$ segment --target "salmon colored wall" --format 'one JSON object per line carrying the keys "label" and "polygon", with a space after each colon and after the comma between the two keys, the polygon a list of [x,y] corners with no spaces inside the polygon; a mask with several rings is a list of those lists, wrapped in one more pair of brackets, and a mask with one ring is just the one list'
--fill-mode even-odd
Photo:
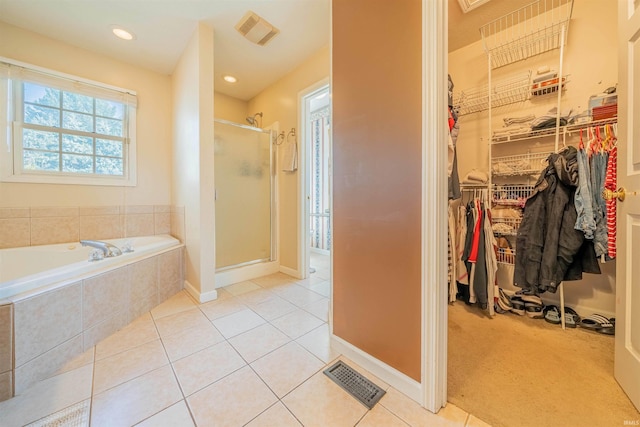
{"label": "salmon colored wall", "polygon": [[333,322],[334,334],[417,381],[421,380],[421,136],[422,27],[421,0],[333,0],[333,34],[332,79],[334,170]]}

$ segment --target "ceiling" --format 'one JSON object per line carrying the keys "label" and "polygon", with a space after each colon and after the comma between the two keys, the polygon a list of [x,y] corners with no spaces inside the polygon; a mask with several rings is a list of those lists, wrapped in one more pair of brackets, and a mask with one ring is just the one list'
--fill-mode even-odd
{"label": "ceiling", "polygon": [[[249,100],[297,66],[321,48],[330,44],[330,0],[0,0],[0,20],[85,49],[90,50],[167,75],[172,73],[198,22],[204,22],[214,27],[214,62],[216,91],[243,100]],[[489,21],[531,2],[531,0],[493,0],[465,14],[462,13],[457,0],[449,0],[449,51],[453,51],[480,39],[479,28]],[[248,10],[255,12],[281,31],[263,48],[244,39],[233,27]],[[128,42],[113,37],[110,27],[115,24],[122,26],[135,34],[136,40]],[[225,74],[231,74],[239,78],[236,84],[225,83],[220,77]]]}

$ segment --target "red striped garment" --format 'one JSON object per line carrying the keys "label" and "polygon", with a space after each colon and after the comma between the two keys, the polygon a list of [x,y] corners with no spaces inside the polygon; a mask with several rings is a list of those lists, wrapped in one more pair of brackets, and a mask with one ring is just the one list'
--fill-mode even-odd
{"label": "red striped garment", "polygon": [[[611,259],[616,258],[616,213],[617,211],[616,206],[617,198],[613,198],[606,201],[608,244],[608,254]],[[607,166],[604,188],[615,192],[617,188],[617,147],[613,147],[610,151]]]}

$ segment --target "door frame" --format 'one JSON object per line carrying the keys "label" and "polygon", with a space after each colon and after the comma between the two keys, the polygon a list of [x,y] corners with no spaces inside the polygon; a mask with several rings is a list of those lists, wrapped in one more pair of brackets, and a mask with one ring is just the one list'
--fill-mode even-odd
{"label": "door frame", "polygon": [[[330,78],[327,77],[309,86],[298,93],[298,107],[299,115],[298,119],[299,139],[299,172],[298,188],[299,192],[298,217],[299,230],[298,261],[298,265],[297,274],[299,278],[304,279],[309,277],[310,238],[309,233],[310,222],[309,218],[310,212],[308,200],[310,196],[309,190],[310,182],[310,153],[307,146],[311,132],[311,130],[306,121],[309,111],[307,103],[312,97],[328,88],[331,97]],[[332,219],[332,206],[330,212],[330,222]],[[330,194],[332,194],[332,186],[330,185]],[[330,101],[330,111],[332,111],[332,106]]]}
{"label": "door frame", "polygon": [[447,287],[442,284],[447,283],[447,233],[448,224],[447,217],[448,196],[447,183],[447,130],[448,88],[447,84],[448,56],[448,17],[447,2],[422,0],[422,34],[423,40],[422,77],[422,108],[423,112],[422,131],[422,324],[422,367],[421,372],[422,406],[435,413],[447,404],[447,346],[448,338]]}

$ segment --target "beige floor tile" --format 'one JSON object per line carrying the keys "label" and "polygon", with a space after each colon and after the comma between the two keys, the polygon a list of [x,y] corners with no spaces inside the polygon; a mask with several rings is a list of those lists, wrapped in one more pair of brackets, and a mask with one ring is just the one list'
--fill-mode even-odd
{"label": "beige floor tile", "polygon": [[246,365],[244,361],[231,345],[226,342],[222,342],[179,360],[173,364],[174,369],[184,395],[188,396],[228,375]]}
{"label": "beige floor tile", "polygon": [[304,288],[301,286],[296,285],[287,288],[277,289],[274,291],[281,297],[285,299],[299,307],[305,306],[324,298],[323,296],[317,293]]}
{"label": "beige floor tile", "polygon": [[229,292],[227,291],[223,288],[218,288],[217,290],[216,288],[217,296],[215,301],[220,301],[226,299],[232,298],[234,296]]}
{"label": "beige floor tile", "polygon": [[129,349],[133,348],[145,343],[155,340],[159,338],[156,328],[150,313],[146,313],[124,328],[101,341],[95,346],[96,360],[99,360]]}
{"label": "beige floor tile", "polygon": [[155,321],[155,323],[161,338],[165,338],[175,334],[192,330],[203,327],[205,327],[210,324],[209,320],[198,308],[194,308],[184,311],[166,316]]}
{"label": "beige floor tile", "polygon": [[233,346],[248,363],[250,363],[291,341],[292,340],[276,328],[269,324],[263,324],[249,331],[229,339],[229,343]]}
{"label": "beige floor tile", "polygon": [[483,421],[471,414],[469,414],[469,416],[467,420],[466,427],[491,427],[491,425]]}
{"label": "beige floor tile", "polygon": [[421,426],[425,425],[437,427],[447,427],[460,426],[464,427],[464,420],[460,422],[456,420],[450,420],[442,416],[438,416],[423,408],[417,403],[393,388],[389,388],[378,404],[383,406],[388,410],[411,426]]}
{"label": "beige floor tile", "polygon": [[460,424],[464,426],[467,422],[469,415],[467,412],[453,404],[448,403],[445,407],[440,409],[440,411],[436,414],[440,417],[453,422],[458,426]]}
{"label": "beige floor tile", "polygon": [[330,269],[326,268],[317,268],[316,272],[312,275],[315,277],[325,280],[330,280],[331,276],[331,274]]}
{"label": "beige floor tile", "polygon": [[325,366],[321,361],[295,342],[291,342],[259,359],[252,363],[251,366],[265,382],[276,395],[281,398],[297,386],[305,381]]}
{"label": "beige floor tile", "polygon": [[310,254],[310,266],[311,266],[317,269],[319,268],[323,268],[327,269],[330,268],[331,262],[330,258],[330,254],[322,254],[312,251]]}
{"label": "beige floor tile", "polygon": [[330,347],[330,337],[328,325],[325,323],[319,327],[296,339],[296,342],[301,345],[325,363],[329,363],[338,357],[339,353]]}
{"label": "beige floor tile", "polygon": [[91,426],[131,426],[161,411],[182,400],[182,396],[171,367],[167,365],[158,369],[154,370],[102,393],[94,395],[92,408],[91,421]]}
{"label": "beige floor tile", "polygon": [[193,299],[188,295],[186,291],[181,291],[153,309],[151,311],[152,316],[156,320],[166,316],[190,309],[197,306]]}
{"label": "beige floor tile", "polygon": [[306,311],[312,314],[325,322],[328,321],[329,301],[326,297],[319,300],[304,306],[302,308]]}
{"label": "beige floor tile", "polygon": [[239,426],[244,425],[275,403],[277,398],[254,372],[251,368],[247,366],[187,398],[189,406],[198,426]]}
{"label": "beige floor tile", "polygon": [[175,361],[223,341],[225,340],[218,330],[211,323],[174,334],[161,339],[170,361]]}
{"label": "beige floor tile", "polygon": [[156,340],[127,351],[122,352],[104,359],[95,362],[94,383],[94,394],[97,394],[151,371],[169,363],[160,340]]}
{"label": "beige floor tile", "polygon": [[195,427],[195,426],[188,409],[185,401],[182,400],[166,409],[165,409],[140,423],[135,426],[139,427]]}
{"label": "beige floor tile", "polygon": [[233,297],[220,300],[215,300],[200,306],[200,309],[210,321],[238,312],[247,308],[238,298]]}
{"label": "beige floor tile", "polygon": [[320,371],[281,400],[284,404],[305,427],[348,426],[354,426],[368,410],[360,403],[321,372]]}
{"label": "beige floor tile", "polygon": [[252,279],[252,281],[256,283],[262,287],[267,287],[267,288],[286,283],[294,283],[297,279],[291,276],[287,275],[283,273],[276,273],[271,275],[260,277],[261,278]]}
{"label": "beige floor tile", "polygon": [[259,285],[251,281],[242,281],[244,282],[239,282],[231,285],[225,286],[223,289],[235,296],[241,295],[249,292],[261,289]]}
{"label": "beige floor tile", "polygon": [[256,305],[268,300],[276,295],[269,289],[260,288],[257,290],[242,294],[236,297],[236,300],[252,308]]}
{"label": "beige floor tile", "polygon": [[247,427],[300,427],[301,425],[286,407],[281,403],[279,402],[274,405],[265,411],[245,426]]}
{"label": "beige floor tile", "polygon": [[86,365],[80,368],[67,372],[37,383],[22,394],[0,403],[0,419],[3,426],[22,426],[80,402],[91,397],[91,392],[93,365]]}
{"label": "beige floor tile", "polygon": [[357,425],[359,427],[408,427],[409,425],[380,405],[378,403],[374,408],[369,411]]}
{"label": "beige floor tile", "polygon": [[253,310],[262,317],[270,321],[296,310],[296,306],[284,299],[276,295],[272,294],[271,298],[255,305],[250,306]]}
{"label": "beige floor tile", "polygon": [[316,285],[324,281],[325,280],[315,276],[312,273],[312,275],[308,277],[305,279],[297,280],[295,283],[300,286],[305,287],[303,288],[310,289],[312,285]]}
{"label": "beige floor tile", "polygon": [[326,280],[319,283],[311,285],[309,288],[310,290],[319,294],[327,298],[331,297],[330,296],[331,290],[331,282],[327,280]]}
{"label": "beige floor tile", "polygon": [[297,309],[297,310],[284,316],[278,318],[270,322],[291,338],[295,339],[318,327],[323,323],[321,320],[301,309]]}
{"label": "beige floor tile", "polygon": [[222,334],[227,339],[252,329],[266,322],[264,319],[248,308],[232,314],[212,321],[214,325]]}

